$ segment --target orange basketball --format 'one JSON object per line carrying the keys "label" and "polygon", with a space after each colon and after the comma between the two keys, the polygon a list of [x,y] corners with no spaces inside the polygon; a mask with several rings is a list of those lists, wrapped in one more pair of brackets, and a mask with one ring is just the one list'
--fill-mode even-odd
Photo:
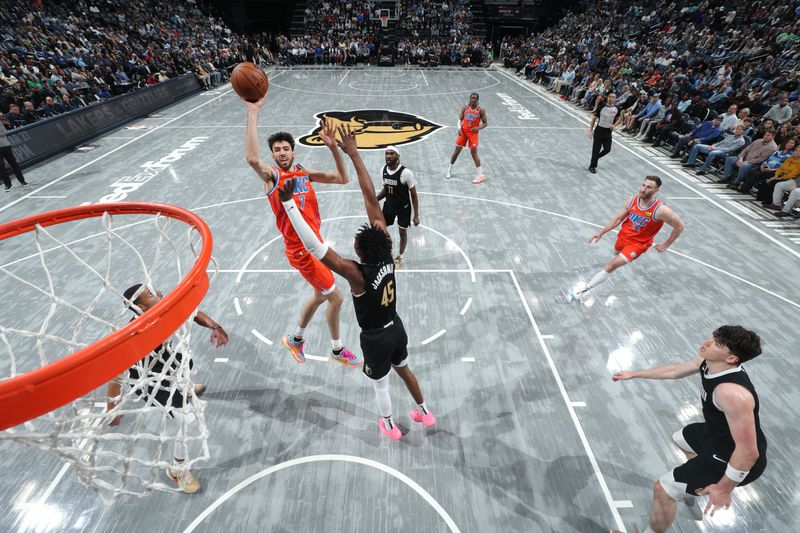
{"label": "orange basketball", "polygon": [[241,98],[249,102],[254,102],[262,98],[267,92],[269,83],[266,75],[257,67],[251,62],[242,62],[235,67],[231,75],[231,83],[234,90]]}

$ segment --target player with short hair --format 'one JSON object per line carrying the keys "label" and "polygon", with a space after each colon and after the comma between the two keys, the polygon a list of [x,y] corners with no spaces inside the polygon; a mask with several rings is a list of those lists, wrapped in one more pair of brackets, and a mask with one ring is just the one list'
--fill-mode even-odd
{"label": "player with short hair", "polygon": [[418,200],[414,176],[410,169],[399,164],[400,152],[396,146],[388,146],[385,150],[385,165],[382,170],[383,189],[377,195],[378,200],[384,200],[382,212],[387,226],[392,226],[397,217],[400,239],[399,252],[394,261],[396,269],[404,263],[403,254],[407,246],[407,230],[412,221],[411,214],[412,205],[414,210],[413,223],[415,227],[419,225],[419,215]]}
{"label": "player with short hair", "polygon": [[687,456],[687,462],[662,476],[654,485],[654,499],[648,527],[644,533],[660,533],[666,531],[674,521],[677,501],[683,501],[694,507],[695,503],[691,497],[709,495],[709,500],[704,512],[712,514],[717,508],[729,508],[734,487],[747,485],[760,477],[766,468],[767,441],[760,427],[759,400],[751,380],[741,365],[761,354],[761,339],[757,334],[740,326],[725,325],[716,329],[710,338],[701,345],[698,355],[692,361],[637,371],[621,371],[613,375],[614,382],[636,378],[655,379],[677,379],[700,373],[702,388],[702,407],[704,422],[690,424],[673,434],[672,440]]}
{"label": "player with short hair", "polygon": [[656,235],[665,222],[673,228],[666,242],[655,245],[656,252],[665,252],[684,230],[684,223],[676,213],[654,196],[660,189],[662,181],[658,176],[646,176],[641,185],[639,194],[631,197],[627,203],[607,225],[589,239],[589,243],[596,243],[605,234],[622,224],[615,246],[615,255],[598,274],[593,277],[583,290],[568,292],[568,298],[570,302],[579,300],[587,292],[607,279],[614,270],[635,260],[647,251],[652,244]]}
{"label": "player with short hair", "polygon": [[349,155],[356,170],[369,221],[355,236],[354,246],[360,262],[344,259],[320,240],[299,211],[296,199],[292,193],[293,182],[287,182],[278,192],[289,219],[309,252],[347,280],[351,288],[357,320],[361,330],[360,340],[364,358],[363,372],[372,381],[381,418],[378,425],[381,432],[391,440],[398,440],[403,436],[392,416],[392,405],[389,390],[389,373],[393,368],[402,379],[417,405],[410,415],[413,421],[429,426],[435,425],[435,418],[426,405],[416,377],[407,365],[407,334],[396,309],[397,288],[392,257],[392,244],[370,176],[358,152],[355,136],[348,127],[339,129],[343,151]]}
{"label": "player with short hair", "polygon": [[473,182],[475,184],[479,184],[484,182],[486,178],[481,169],[481,162],[477,152],[479,131],[487,126],[488,122],[486,112],[478,103],[479,99],[478,93],[471,93],[468,104],[462,107],[460,112],[459,119],[458,134],[454,151],[451,157],[449,166],[446,172],[445,177],[450,180],[452,173],[452,169],[462,149],[466,146],[468,146],[477,170],[477,175]]}
{"label": "player with short hair", "polygon": [[313,287],[314,293],[303,305],[297,327],[293,335],[287,335],[282,338],[282,343],[298,363],[305,363],[304,342],[305,329],[321,304],[327,300],[326,320],[330,332],[332,345],[331,359],[350,367],[358,367],[363,363],[362,359],[345,347],[340,339],[340,310],[343,299],[335,284],[332,272],[317,259],[307,252],[294,229],[287,219],[276,192],[288,180],[293,180],[296,185],[295,193],[300,211],[317,236],[321,239],[320,232],[321,219],[313,183],[326,183],[347,184],[348,174],[336,142],[335,133],[330,123],[325,122],[319,136],[330,150],[336,165],[336,172],[317,171],[295,163],[294,140],[290,133],[280,132],[271,135],[268,140],[274,166],[268,164],[260,158],[259,142],[257,129],[259,113],[266,100],[266,94],[256,102],[245,102],[247,109],[247,125],[245,141],[246,160],[265,185],[265,192],[276,218],[276,224],[284,239],[286,256],[289,262],[306,280]]}
{"label": "player with short hair", "polygon": [[[183,354],[174,350],[170,341],[166,340],[150,352],[127,371],[132,386],[136,388],[134,392],[143,400],[152,405],[159,405],[167,409],[170,418],[176,419],[176,426],[181,432],[189,425],[195,422],[194,414],[182,411],[191,399],[177,388],[175,374],[179,369],[183,361]],[[190,470],[183,465],[187,452],[183,439],[176,439],[174,444],[173,463],[166,470],[167,475],[184,493],[197,493],[201,487],[200,483]],[[127,288],[123,295],[127,303],[127,307],[135,314],[133,320],[157,304],[164,297],[160,292],[151,290],[140,283]],[[218,348],[228,343],[228,336],[224,329],[206,314],[198,310],[194,318],[194,322],[211,330],[210,340],[212,345]],[[107,412],[116,408],[116,399],[121,396],[122,375],[107,384]],[[205,390],[205,385],[195,384],[189,395],[200,396]],[[110,422],[109,426],[116,426],[120,424],[123,415],[118,415]],[[188,363],[190,370],[194,363],[190,360]]]}

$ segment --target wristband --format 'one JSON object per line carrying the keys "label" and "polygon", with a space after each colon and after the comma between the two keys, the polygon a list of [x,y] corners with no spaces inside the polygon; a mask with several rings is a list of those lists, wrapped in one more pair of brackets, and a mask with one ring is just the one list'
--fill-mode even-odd
{"label": "wristband", "polygon": [[750,471],[741,471],[734,468],[728,463],[725,473],[725,475],[735,482],[740,483],[746,478]]}

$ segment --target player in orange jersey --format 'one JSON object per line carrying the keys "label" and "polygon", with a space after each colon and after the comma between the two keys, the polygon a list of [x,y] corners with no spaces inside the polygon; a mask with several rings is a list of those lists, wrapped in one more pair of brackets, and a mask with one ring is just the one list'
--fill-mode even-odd
{"label": "player in orange jersey", "polygon": [[488,125],[486,113],[484,109],[478,104],[479,96],[476,92],[470,95],[469,103],[461,109],[459,119],[459,129],[455,149],[451,157],[450,164],[445,175],[447,179],[451,179],[452,168],[456,161],[463,147],[468,146],[477,170],[477,175],[472,183],[478,184],[483,182],[487,179],[482,172],[481,167],[481,162],[477,152],[479,131]]}
{"label": "player in orange jersey", "polygon": [[332,340],[331,358],[347,366],[356,367],[363,364],[363,359],[344,347],[340,337],[340,310],[343,299],[335,284],[332,272],[317,259],[306,251],[300,239],[288,219],[276,192],[288,178],[296,180],[294,194],[303,216],[318,237],[322,240],[319,232],[321,221],[316,197],[312,183],[333,183],[344,184],[348,182],[348,174],[336,141],[336,132],[327,122],[320,133],[320,137],[332,153],[336,166],[336,172],[316,171],[295,163],[294,140],[291,134],[282,131],[269,136],[268,143],[275,166],[269,164],[260,158],[257,128],[259,113],[266,99],[266,95],[256,102],[245,102],[247,109],[247,125],[245,143],[246,158],[248,163],[265,183],[265,191],[276,218],[276,224],[283,237],[286,248],[285,252],[290,264],[307,280],[314,290],[313,295],[304,303],[294,335],[287,335],[282,338],[282,343],[298,363],[304,363],[304,331],[317,309],[324,301],[328,301],[326,317]]}
{"label": "player in orange jersey", "polygon": [[603,228],[589,239],[589,243],[597,242],[606,233],[622,224],[615,246],[615,255],[598,274],[593,277],[582,291],[569,291],[568,298],[570,302],[579,300],[586,292],[605,281],[614,270],[634,260],[644,254],[652,244],[656,235],[665,222],[673,228],[666,242],[655,245],[656,252],[665,252],[684,230],[684,223],[677,214],[655,197],[662,183],[658,176],[646,176],[640,187],[639,194],[631,197],[624,208]]}

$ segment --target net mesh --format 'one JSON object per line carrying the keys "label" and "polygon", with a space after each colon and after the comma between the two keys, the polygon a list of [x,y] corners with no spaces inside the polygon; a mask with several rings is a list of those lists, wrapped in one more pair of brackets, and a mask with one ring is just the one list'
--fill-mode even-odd
{"label": "net mesh", "polygon": [[[121,328],[136,317],[123,293],[134,284],[142,284],[132,301],[144,291],[169,293],[185,276],[197,258],[203,240],[193,226],[162,215],[105,215],[43,228],[1,242],[5,263],[0,268],[4,297],[15,302],[0,309],[0,364],[0,381],[49,365],[62,357],[83,348]],[[203,402],[193,393],[192,352],[195,310],[190,318],[159,347],[113,381],[120,386],[118,393],[104,383],[89,393],[45,415],[0,432],[0,453],[14,453],[12,441],[51,452],[73,465],[78,478],[108,503],[123,495],[143,496],[154,490],[180,490],[164,473],[176,456],[185,459],[181,467],[187,469],[209,457]]]}

